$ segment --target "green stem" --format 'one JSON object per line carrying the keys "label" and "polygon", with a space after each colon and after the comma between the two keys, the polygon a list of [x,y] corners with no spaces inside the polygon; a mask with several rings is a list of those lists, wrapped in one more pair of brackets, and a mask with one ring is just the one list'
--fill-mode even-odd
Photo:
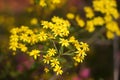
{"label": "green stem", "polygon": [[63,50],[64,46],[63,48],[62,44],[59,51],[60,55],[63,54]]}
{"label": "green stem", "polygon": [[58,50],[56,45],[54,41],[52,40],[55,50],[56,48],[56,50],[58,54]]}
{"label": "green stem", "polygon": [[62,54],[63,55],[73,55],[70,53],[72,53],[76,50],[68,50],[68,51]]}

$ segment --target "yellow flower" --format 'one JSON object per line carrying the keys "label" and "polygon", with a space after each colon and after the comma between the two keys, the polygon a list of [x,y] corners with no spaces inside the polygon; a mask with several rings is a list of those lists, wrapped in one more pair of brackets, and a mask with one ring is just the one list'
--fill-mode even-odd
{"label": "yellow flower", "polygon": [[75,40],[74,45],[75,46],[77,50],[79,50],[81,46],[80,45],[78,40]]}
{"label": "yellow flower", "polygon": [[85,51],[89,51],[88,44],[86,43],[80,42],[80,44],[81,48]]}
{"label": "yellow flower", "polygon": [[68,19],[74,19],[74,17],[75,17],[73,13],[69,13],[66,15]]}
{"label": "yellow flower", "polygon": [[117,30],[116,33],[117,36],[120,36],[120,30]]}
{"label": "yellow flower", "polygon": [[68,47],[69,45],[69,41],[67,39],[63,39],[61,38],[59,43],[63,45],[62,46]]}
{"label": "yellow flower", "polygon": [[12,50],[15,51],[16,51],[16,50],[18,47],[18,42],[10,42],[10,47],[8,48]]}
{"label": "yellow flower", "polygon": [[68,20],[64,20],[63,18],[60,18],[56,16],[54,16],[51,20],[53,21],[51,22],[55,22],[54,23],[62,25],[68,27],[70,26],[70,24]]}
{"label": "yellow flower", "polygon": [[94,13],[91,7],[84,7],[84,11],[86,12],[86,17],[89,18],[93,18],[94,17]]}
{"label": "yellow flower", "polygon": [[75,19],[76,19],[77,24],[81,27],[84,27],[85,26],[85,22],[77,15]]}
{"label": "yellow flower", "polygon": [[59,35],[60,36],[62,37],[63,36],[61,31],[59,26],[58,28],[57,25],[54,25],[54,28],[52,30],[55,37]]}
{"label": "yellow flower", "polygon": [[81,49],[80,49],[74,53],[76,53],[76,54],[73,58],[76,62],[80,63],[81,61],[82,63],[86,55],[85,50]]}
{"label": "yellow flower", "polygon": [[33,30],[29,29],[25,31],[26,34],[31,35],[34,33]]}
{"label": "yellow flower", "polygon": [[53,68],[54,72],[56,72],[57,75],[62,75],[63,71],[62,71],[60,66],[56,65],[54,69]]}
{"label": "yellow flower", "polygon": [[37,43],[38,41],[38,36],[36,34],[32,34],[29,39],[30,39],[30,43],[33,44]]}
{"label": "yellow flower", "polygon": [[83,62],[84,58],[85,57],[81,57],[78,53],[75,57],[73,57],[74,60],[79,63],[82,62]]}
{"label": "yellow flower", "polygon": [[43,61],[44,63],[49,64],[51,59],[51,56],[47,55],[44,55],[43,58],[44,58]]}
{"label": "yellow flower", "polygon": [[58,17],[54,16],[52,19],[52,22],[55,23],[53,26],[52,30],[55,36],[59,36],[57,35],[61,36],[59,37],[68,36],[69,32],[68,28],[70,27],[70,23],[68,21]]}
{"label": "yellow flower", "polygon": [[74,53],[77,53],[73,58],[76,62],[81,63],[79,62],[83,62],[84,58],[86,55],[85,51],[83,50],[79,50]]}
{"label": "yellow flower", "polygon": [[57,51],[53,48],[52,48],[47,51],[47,52],[49,56],[54,56],[56,52]]}
{"label": "yellow flower", "polygon": [[51,39],[55,39],[54,35],[50,34],[48,34],[48,38]]}
{"label": "yellow flower", "polygon": [[46,0],[40,0],[39,5],[43,7],[47,6],[46,2],[44,1]]}
{"label": "yellow flower", "polygon": [[54,67],[60,64],[58,60],[59,59],[52,59],[51,62],[51,66]]}
{"label": "yellow flower", "polygon": [[75,61],[74,66],[78,66],[78,63],[76,62]]}
{"label": "yellow flower", "polygon": [[43,31],[38,34],[38,39],[41,41],[46,41],[48,37],[47,35],[48,34]]}
{"label": "yellow flower", "polygon": [[104,18],[106,23],[113,21],[112,20],[112,16],[110,15],[105,15]]}
{"label": "yellow flower", "polygon": [[27,51],[27,47],[23,44],[19,43],[19,48],[20,48],[22,52],[26,52]]}
{"label": "yellow flower", "polygon": [[49,71],[49,69],[48,68],[44,68],[44,70],[47,74]]}
{"label": "yellow flower", "polygon": [[69,38],[69,42],[74,43],[76,42],[74,41],[76,41],[74,36],[73,36]]}
{"label": "yellow flower", "polygon": [[[60,61],[58,59],[59,55],[57,55],[57,51],[53,48],[48,48],[49,45],[49,47],[54,46],[56,46],[56,44],[52,45],[49,43],[51,39],[52,39],[57,42],[59,42],[57,43],[63,47],[69,47],[69,46],[71,43],[74,49],[75,47],[77,51],[71,51],[75,53],[73,59],[77,62],[75,63],[81,62],[83,61],[85,56],[86,56],[86,51],[90,50],[89,49],[87,43],[80,42],[77,40],[76,40],[74,36],[73,36],[69,38],[69,32],[70,24],[68,20],[64,20],[63,18],[56,17],[54,16],[51,20],[51,22],[45,21],[41,21],[42,29],[35,31],[35,29],[31,29],[27,26],[22,26],[19,28],[13,29],[12,31],[14,32],[11,32],[12,34],[10,38],[10,49],[14,50],[12,51],[17,51],[15,50],[19,49],[23,52],[27,52],[27,49],[30,47],[31,48],[30,49],[34,47],[35,44],[36,45],[38,45],[38,42],[47,41],[46,43],[44,42],[45,45],[42,45],[49,49],[46,51],[46,55],[43,54],[43,57],[41,58],[46,65],[49,65],[46,67],[50,67],[57,75],[62,75],[63,71],[60,65]],[[41,51],[36,49],[34,49],[27,53],[31,56],[36,60],[40,55]],[[91,28],[91,26],[94,27],[94,23],[91,19],[91,21],[87,23],[87,27]],[[84,20],[82,23],[80,20],[83,20],[81,19],[80,18],[79,22],[79,25],[84,26]],[[119,34],[120,36],[120,30],[116,29],[114,29],[115,31],[117,30],[116,34]],[[33,18],[33,21],[30,22],[33,24],[37,24],[37,23]],[[47,72],[50,70],[47,68],[45,68],[44,71]],[[48,5],[47,0],[39,0],[42,1],[46,1],[46,2]],[[69,51],[66,51],[67,49],[64,51],[66,52],[65,56]],[[90,31],[91,31],[91,29],[87,30]],[[29,46],[29,45],[34,45],[33,46]],[[26,46],[27,44],[29,47]],[[53,0],[49,1],[51,2]],[[41,32],[38,31],[42,30],[41,31]],[[99,18],[98,20],[100,21]],[[36,29],[38,29],[37,27]],[[45,48],[44,50],[46,50]]]}
{"label": "yellow flower", "polygon": [[52,22],[44,21],[41,22],[43,26],[44,29],[50,29],[50,30],[54,36],[54,37],[59,36],[61,37],[68,36],[69,32],[68,28],[70,27],[70,23],[68,21],[58,17],[54,16],[51,20],[52,20]]}
{"label": "yellow flower", "polygon": [[[95,0],[93,2],[93,7],[95,11],[99,11],[103,13],[105,13],[104,4],[103,0],[100,1],[100,0],[99,1]],[[109,4],[108,3],[108,5],[109,5]]]}
{"label": "yellow flower", "polygon": [[116,8],[110,10],[111,12],[111,13],[115,19],[118,19],[119,17],[119,13]]}
{"label": "yellow flower", "polygon": [[115,19],[119,17],[119,14],[116,8],[117,8],[116,0],[94,0],[93,3],[93,7],[95,11],[99,11],[99,12],[109,15],[107,14],[111,14]]}
{"label": "yellow flower", "polygon": [[90,31],[88,32],[93,32],[95,29],[93,21],[87,21],[86,28],[86,30]]}
{"label": "yellow flower", "polygon": [[118,23],[114,21],[112,21],[108,23],[107,22],[106,27],[107,29],[113,32],[115,32],[119,30]]}
{"label": "yellow flower", "polygon": [[13,30],[12,28],[10,32],[13,34],[15,34],[19,33],[19,28],[13,28]]}
{"label": "yellow flower", "polygon": [[27,26],[22,26],[19,28],[20,32],[27,32],[25,31],[29,30],[29,27]]}
{"label": "yellow flower", "polygon": [[40,54],[40,50],[37,50],[35,49],[33,50],[30,52],[29,51],[29,55],[34,57],[34,59],[37,59],[37,56],[40,56],[39,52]]}
{"label": "yellow flower", "polygon": [[20,41],[21,40],[24,42],[30,43],[30,37],[28,37],[28,34],[21,33],[20,37]]}
{"label": "yellow flower", "polygon": [[12,42],[17,42],[19,40],[19,36],[15,34],[16,35],[12,35],[11,34],[10,39]]}
{"label": "yellow flower", "polygon": [[79,50],[74,53],[78,53],[79,56],[84,57],[86,56],[86,54],[84,50]]}
{"label": "yellow flower", "polygon": [[94,25],[100,25],[101,26],[105,24],[103,23],[105,23],[103,18],[99,16],[97,18],[96,16],[93,20]]}
{"label": "yellow flower", "polygon": [[36,18],[32,18],[30,22],[33,26],[34,25],[38,24],[38,20]]}
{"label": "yellow flower", "polygon": [[57,4],[61,2],[61,0],[52,0],[52,3]]}
{"label": "yellow flower", "polygon": [[53,24],[51,22],[45,21],[41,21],[41,25],[43,25],[43,28],[48,29],[48,28],[52,29],[53,28]]}
{"label": "yellow flower", "polygon": [[16,52],[11,53],[14,55],[16,55]]}
{"label": "yellow flower", "polygon": [[113,39],[114,37],[114,33],[110,31],[107,31],[106,35],[108,39]]}

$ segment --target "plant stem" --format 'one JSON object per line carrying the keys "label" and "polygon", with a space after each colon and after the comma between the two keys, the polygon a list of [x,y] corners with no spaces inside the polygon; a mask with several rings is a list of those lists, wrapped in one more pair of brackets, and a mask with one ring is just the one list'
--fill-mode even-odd
{"label": "plant stem", "polygon": [[56,50],[58,54],[58,50],[54,41],[52,40],[55,50],[56,48]]}
{"label": "plant stem", "polygon": [[115,34],[115,37],[113,43],[113,54],[114,66],[114,80],[120,80],[118,79],[119,77],[119,64],[120,66],[119,59],[119,53],[118,55],[119,47],[118,40],[119,40],[117,36]]}

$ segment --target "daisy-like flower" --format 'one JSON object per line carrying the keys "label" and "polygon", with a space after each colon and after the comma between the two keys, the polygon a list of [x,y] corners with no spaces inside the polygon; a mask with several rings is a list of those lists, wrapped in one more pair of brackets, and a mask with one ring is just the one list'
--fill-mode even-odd
{"label": "daisy-like flower", "polygon": [[51,59],[51,56],[47,55],[44,55],[43,58],[44,58],[43,61],[44,63],[49,64]]}
{"label": "daisy-like flower", "polygon": [[62,46],[68,47],[69,45],[69,41],[66,39],[60,39],[60,42],[58,43],[62,44]]}
{"label": "daisy-like flower", "polygon": [[56,52],[57,51],[53,48],[52,48],[47,51],[47,52],[49,56],[54,56]]}
{"label": "daisy-like flower", "polygon": [[81,48],[85,51],[89,51],[88,44],[86,43],[80,42],[80,44]]}
{"label": "daisy-like flower", "polygon": [[47,35],[48,34],[43,31],[38,34],[38,39],[41,41],[46,41],[48,37]]}
{"label": "daisy-like flower", "polygon": [[48,68],[44,68],[44,70],[47,74],[49,71],[49,69]]}
{"label": "daisy-like flower", "polygon": [[56,66],[55,66],[54,70],[53,68],[54,72],[56,72],[57,75],[62,75],[63,71],[62,71],[60,66],[58,65]]}
{"label": "daisy-like flower", "polygon": [[40,54],[40,50],[37,50],[35,49],[33,50],[30,52],[29,51],[29,55],[34,57],[34,59],[37,59],[37,56],[40,56],[39,52]]}
{"label": "daisy-like flower", "polygon": [[51,62],[51,66],[54,67],[55,67],[55,66],[60,64],[58,60],[59,59],[52,59]]}

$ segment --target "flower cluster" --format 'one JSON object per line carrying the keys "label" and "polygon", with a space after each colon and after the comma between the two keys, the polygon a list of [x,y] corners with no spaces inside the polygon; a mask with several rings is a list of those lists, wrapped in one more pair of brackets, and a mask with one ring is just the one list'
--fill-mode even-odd
{"label": "flower cluster", "polygon": [[49,5],[49,4],[52,5],[53,5],[61,3],[61,0],[40,0],[39,5],[43,7],[45,7]]}
{"label": "flower cluster", "polygon": [[[54,37],[59,36],[61,37],[68,36],[69,32],[68,28],[70,27],[70,23],[66,20],[64,20],[61,18],[57,17],[53,17],[52,20],[52,22],[44,21],[42,21],[43,28],[46,29],[50,29],[51,30]],[[62,29],[61,30],[61,28],[62,28]]]}
{"label": "flower cluster", "polygon": [[[113,39],[114,37],[114,35],[120,36],[120,29],[116,20],[119,18],[119,12],[117,11],[117,7],[116,0],[93,0],[92,2],[93,6],[92,7],[88,6],[85,6],[84,8],[85,14],[85,18],[86,16],[87,20],[84,20],[78,15],[75,16],[73,13],[72,17],[74,15],[75,17],[73,18],[72,19],[76,18],[75,19],[77,23],[79,25],[77,26],[84,27],[88,32],[92,32],[96,30],[94,29],[98,26],[105,26],[106,30],[106,35],[108,39]],[[71,16],[70,15],[66,17],[68,17],[69,20]]]}
{"label": "flower cluster", "polygon": [[86,52],[89,51],[88,44],[87,43],[79,42],[79,41],[75,39],[76,38],[72,36],[72,37],[69,38],[69,42],[73,44],[75,48],[75,56],[73,58],[76,62],[77,63],[83,62],[85,55],[86,57]]}
{"label": "flower cluster", "polygon": [[[114,38],[114,34],[117,34],[115,35],[120,36],[120,30],[118,24],[115,20],[116,19],[120,18],[119,17],[119,12],[117,10],[117,5],[116,0],[109,0],[103,1],[105,0],[102,0],[98,1],[93,1],[93,5],[94,11],[101,12],[103,15],[104,13],[103,21],[104,19],[104,23],[105,25],[107,30],[106,34],[108,38],[109,39],[110,39]],[[100,21],[101,20],[97,21],[100,22]]]}
{"label": "flower cluster", "polygon": [[[44,63],[49,64],[50,64],[50,65],[53,69],[54,73],[55,71],[58,76],[60,73],[60,76],[63,72],[61,68],[59,60],[56,58],[55,57],[56,51],[53,47],[52,49],[48,49],[47,54],[43,56],[44,60],[43,58]],[[47,72],[49,71],[44,70]],[[48,70],[49,70],[49,69],[48,68]]]}
{"label": "flower cluster", "polygon": [[[65,58],[62,56],[66,55],[73,58],[73,60],[77,63],[83,62],[85,55],[86,57],[86,52],[90,50],[89,49],[87,43],[80,42],[77,40],[76,40],[74,36],[70,37],[69,38],[70,30],[70,24],[68,20],[63,20],[65,19],[61,18],[55,16],[50,20],[52,21],[41,21],[41,27],[43,27],[36,31],[35,31],[31,29],[27,26],[22,26],[19,28],[14,28],[11,30],[10,43],[10,49],[14,51],[14,52],[18,50],[17,49],[23,52],[28,54],[28,55],[33,57],[35,60],[43,58],[42,59],[44,64],[46,65],[44,70],[47,72],[51,69],[58,75],[62,75],[63,71],[62,69],[63,65],[62,64],[61,57]],[[36,20],[34,18],[31,23],[34,24],[36,24]],[[36,46],[39,45],[44,46],[42,47],[44,48],[40,49]],[[71,49],[68,47],[72,47]],[[66,48],[65,50],[63,49]],[[39,57],[40,56],[42,57]]]}

